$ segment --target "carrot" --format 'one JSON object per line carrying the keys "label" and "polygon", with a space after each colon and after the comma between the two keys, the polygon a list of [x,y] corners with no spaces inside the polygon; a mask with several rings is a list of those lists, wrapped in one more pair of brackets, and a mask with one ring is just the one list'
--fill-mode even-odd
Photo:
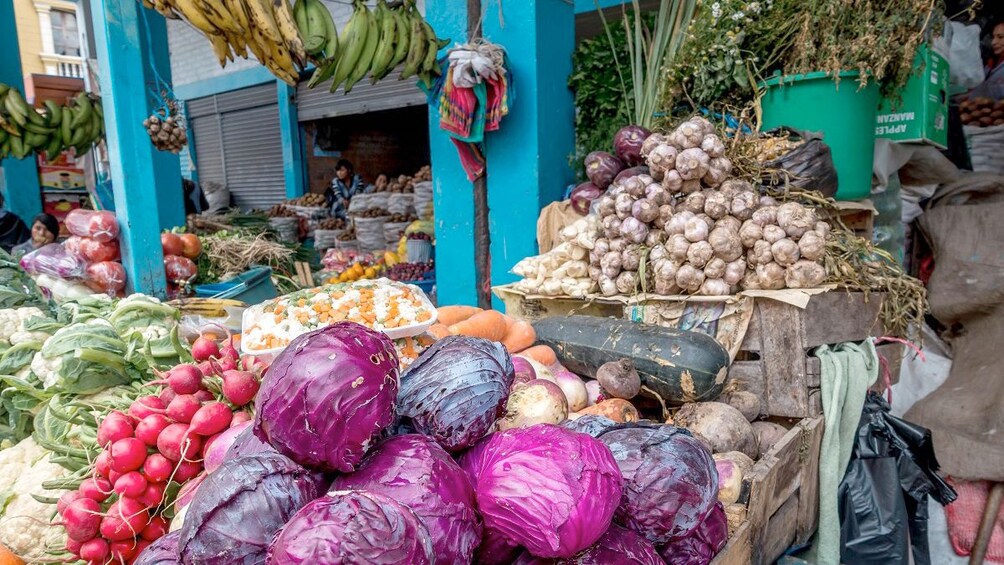
{"label": "carrot", "polygon": [[459,305],[454,306],[445,306],[438,308],[438,322],[447,326],[455,324],[468,319],[472,316],[482,311],[481,308]]}
{"label": "carrot", "polygon": [[531,359],[547,367],[549,367],[557,363],[556,355],[553,349],[546,345],[536,345],[519,352],[520,355]]}
{"label": "carrot", "polygon": [[432,336],[437,340],[452,335],[450,331],[449,327],[442,323],[438,323],[429,327],[427,333]]}
{"label": "carrot", "polygon": [[536,335],[532,326],[528,323],[524,321],[515,321],[509,328],[502,341],[503,344],[510,353],[517,353],[533,345],[536,339]]}
{"label": "carrot", "polygon": [[466,320],[454,324],[449,327],[451,333],[487,339],[494,341],[501,341],[505,335],[506,323],[504,315],[499,312],[492,310],[486,310],[477,313]]}
{"label": "carrot", "polygon": [[0,544],[0,565],[23,565],[25,562],[7,548],[4,545]]}

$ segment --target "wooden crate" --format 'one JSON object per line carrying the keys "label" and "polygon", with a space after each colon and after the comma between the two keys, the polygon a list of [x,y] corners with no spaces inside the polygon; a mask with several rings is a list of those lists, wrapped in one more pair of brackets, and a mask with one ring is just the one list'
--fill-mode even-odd
{"label": "wooden crate", "polygon": [[769,565],[779,558],[789,546],[806,543],[817,529],[819,515],[818,482],[819,472],[819,458],[824,424],[822,415],[801,420],[758,461],[744,480],[743,491],[740,500],[746,507],[746,519],[732,534],[727,544],[710,565]]}
{"label": "wooden crate", "polygon": [[824,213],[822,219],[827,220],[831,220],[834,215],[838,217],[841,221],[859,237],[871,241],[873,236],[874,220],[877,212],[870,200],[864,200],[857,202],[839,202],[837,203],[840,208],[835,214],[831,214]]}

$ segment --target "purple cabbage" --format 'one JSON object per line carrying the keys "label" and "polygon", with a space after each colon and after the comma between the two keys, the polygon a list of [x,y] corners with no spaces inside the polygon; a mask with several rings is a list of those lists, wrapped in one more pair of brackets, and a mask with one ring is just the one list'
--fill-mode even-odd
{"label": "purple cabbage", "polygon": [[623,480],[611,453],[602,443],[585,434],[574,432],[558,426],[542,424],[494,433],[462,456],[459,462],[472,481],[487,535],[495,542],[525,547],[531,554],[540,557],[569,558],[596,542],[609,527],[622,494]]}
{"label": "purple cabbage", "polygon": [[608,446],[618,465],[625,481],[624,496],[617,511],[616,522],[643,535],[657,545],[686,536],[698,528],[717,500],[718,486],[717,471],[711,454],[706,447],[682,428],[648,422],[639,422],[617,425],[598,432],[597,438]]}
{"label": "purple cabbage", "polygon": [[261,563],[274,534],[301,508],[324,493],[327,485],[323,478],[283,457],[266,454],[258,454],[227,461],[204,480],[188,507],[178,543],[181,564],[190,565],[251,565]]}
{"label": "purple cabbage", "polygon": [[290,519],[269,548],[266,563],[270,565],[311,565],[345,563],[354,563],[372,565],[431,565],[434,561],[433,544],[427,528],[411,509],[386,495],[363,491],[334,491],[306,505]]}
{"label": "purple cabbage", "polygon": [[481,540],[481,524],[476,509],[475,493],[466,474],[440,445],[427,436],[412,434],[392,437],[382,442],[370,452],[354,473],[337,477],[332,486],[332,490],[360,490],[388,496],[413,510],[427,527],[434,547],[437,565],[472,562],[473,555]]}
{"label": "purple cabbage", "polygon": [[448,451],[457,452],[471,447],[494,428],[496,420],[504,414],[511,386],[515,375],[512,361],[504,346],[497,342],[465,336],[449,336],[438,341],[422,353],[401,378],[400,391],[397,401],[397,412],[419,433],[431,436]]}
{"label": "purple cabbage", "polygon": [[512,565],[605,565],[609,564],[628,565],[664,565],[663,559],[652,544],[648,540],[632,531],[612,524],[605,534],[593,545],[569,559],[547,559],[535,557],[525,551]]}
{"label": "purple cabbage", "polygon": [[224,457],[224,461],[243,457],[251,455],[264,454],[273,454],[278,456],[285,457],[280,454],[268,443],[262,440],[255,435],[253,430],[250,426],[240,431],[227,451]]}
{"label": "purple cabbage", "polygon": [[616,422],[604,416],[592,414],[586,414],[574,420],[566,420],[560,424],[561,426],[574,431],[587,434],[594,438],[598,437],[603,432],[613,427],[618,426]]}
{"label": "purple cabbage", "polygon": [[612,183],[617,174],[624,169],[624,164],[616,157],[606,152],[600,151],[595,151],[588,154],[584,161],[587,177],[599,189],[604,190]]}
{"label": "purple cabbage", "polygon": [[266,373],[256,399],[254,429],[258,437],[269,442],[276,450],[300,464],[315,470],[352,472],[371,444],[394,419],[394,404],[398,389],[399,361],[392,341],[383,334],[353,322],[340,322],[295,338],[276,358]]}
{"label": "purple cabbage", "polygon": [[178,565],[182,562],[179,561],[178,543],[180,536],[180,531],[173,531],[159,538],[144,549],[133,562],[133,565]]}
{"label": "purple cabbage", "polygon": [[614,149],[617,157],[629,166],[636,166],[645,161],[641,155],[641,146],[651,133],[650,131],[643,127],[635,125],[630,125],[622,128],[614,135]]}
{"label": "purple cabbage", "polygon": [[725,546],[728,538],[728,529],[727,518],[722,504],[718,501],[695,531],[688,535],[673,541],[661,548],[660,554],[667,565],[708,565]]}
{"label": "purple cabbage", "polygon": [[592,202],[603,194],[603,189],[601,189],[591,182],[586,182],[580,184],[573,189],[570,195],[571,204],[573,209],[580,214],[584,216],[588,214]]}

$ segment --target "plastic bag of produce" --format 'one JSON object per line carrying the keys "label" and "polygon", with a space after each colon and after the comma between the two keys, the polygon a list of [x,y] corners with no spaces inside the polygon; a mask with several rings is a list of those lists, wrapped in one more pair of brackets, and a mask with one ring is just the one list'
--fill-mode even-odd
{"label": "plastic bag of produce", "polygon": [[386,222],[383,217],[376,217],[374,218],[355,218],[354,222],[360,249],[367,251],[372,251],[386,248],[386,242],[384,229]]}
{"label": "plastic bag of produce", "polygon": [[116,261],[121,258],[120,247],[118,240],[113,240],[106,242],[101,242],[92,238],[77,236],[71,236],[62,243],[67,252],[85,262],[92,263],[107,261]]}
{"label": "plastic bag of produce", "polygon": [[86,267],[85,263],[72,255],[60,244],[52,243],[25,255],[20,261],[21,267],[31,275],[47,274],[64,279],[81,279],[85,274]]}
{"label": "plastic bag of produce", "polygon": [[414,211],[414,195],[405,193],[394,193],[389,196],[387,210],[392,214],[408,214]]}
{"label": "plastic bag of produce", "polygon": [[86,277],[85,284],[93,290],[110,295],[114,295],[121,291],[125,288],[126,278],[126,274],[123,267],[120,263],[112,261],[101,261],[88,266],[86,270]]}
{"label": "plastic bag of produce", "polygon": [[107,242],[117,239],[119,234],[119,227],[114,213],[107,211],[98,211],[79,209],[74,209],[66,216],[64,223],[68,231],[73,235],[92,238],[101,242]]}

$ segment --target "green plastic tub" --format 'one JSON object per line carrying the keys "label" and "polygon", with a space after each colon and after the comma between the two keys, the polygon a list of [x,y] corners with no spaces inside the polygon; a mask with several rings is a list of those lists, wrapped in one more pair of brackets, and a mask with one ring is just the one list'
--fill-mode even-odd
{"label": "green plastic tub", "polygon": [[880,97],[877,83],[872,81],[862,90],[857,83],[859,73],[855,71],[841,72],[839,85],[828,73],[820,72],[798,75],[776,76],[759,85],[767,90],[761,101],[764,131],[784,125],[801,130],[823,133],[825,143],[829,146],[838,176],[837,200],[858,200],[869,197],[871,191],[875,136],[875,126]]}
{"label": "green plastic tub", "polygon": [[254,267],[248,271],[229,280],[217,283],[195,286],[195,296],[207,298],[225,298],[237,300],[253,305],[269,300],[278,296],[278,292],[271,279],[272,271],[270,267]]}

